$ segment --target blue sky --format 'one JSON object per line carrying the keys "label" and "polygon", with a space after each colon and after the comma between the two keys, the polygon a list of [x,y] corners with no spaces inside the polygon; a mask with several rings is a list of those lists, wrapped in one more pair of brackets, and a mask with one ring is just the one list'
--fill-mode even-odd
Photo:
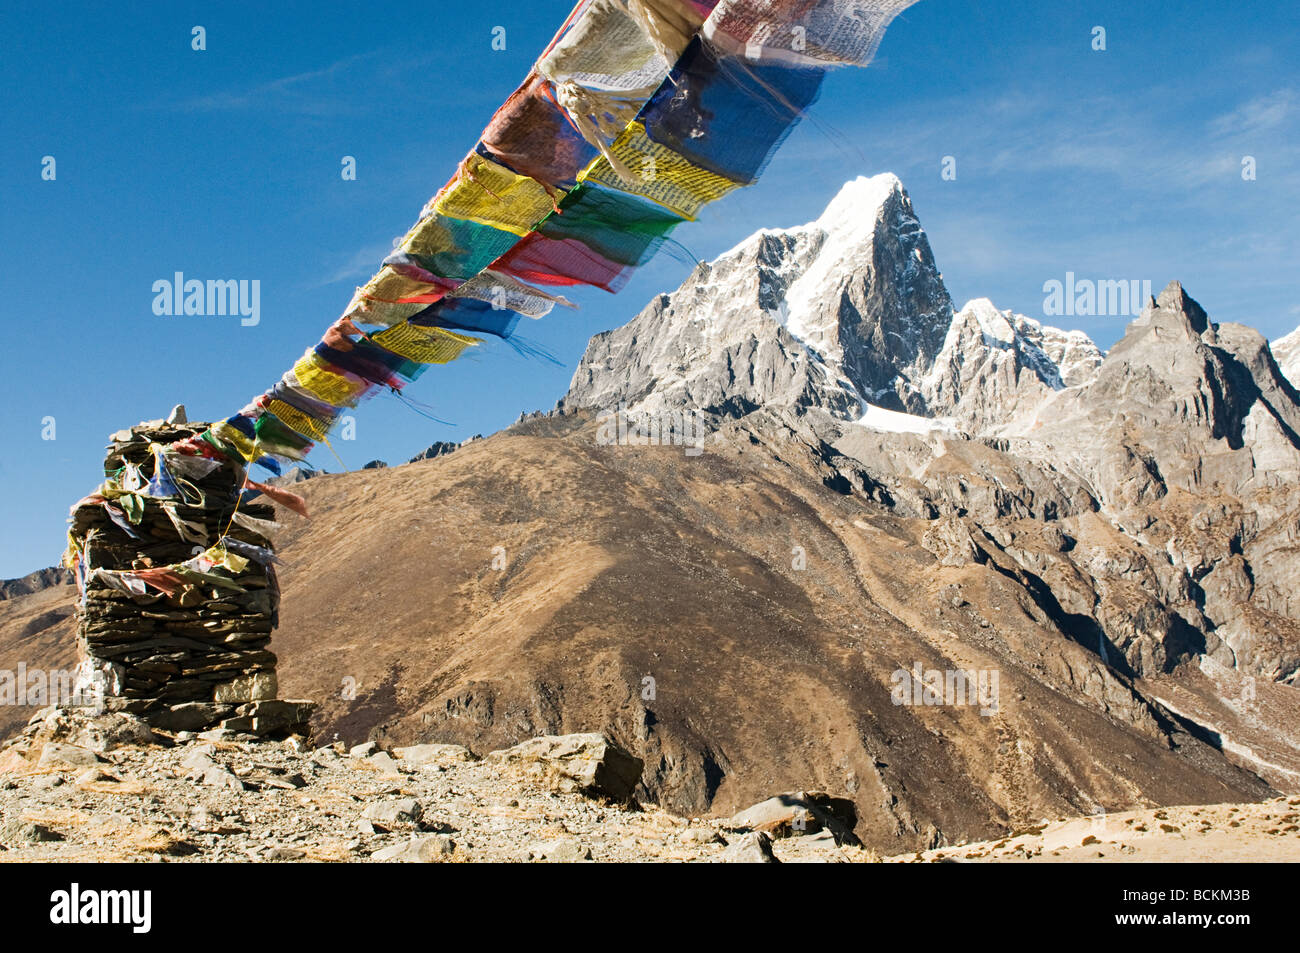
{"label": "blue sky", "polygon": [[[0,578],[52,564],[61,551],[67,507],[98,483],[106,435],[184,402],[195,420],[226,416],[272,383],[323,332],[440,185],[569,11],[568,0],[392,6],[321,1],[309,6],[268,3],[108,5],[7,5],[0,69],[6,93],[0,151],[3,308],[10,337],[4,348]],[[757,228],[809,221],[850,177],[893,170],[907,186],[955,301],[986,295],[998,305],[1043,319],[1043,282],[1064,277],[1180,280],[1216,320],[1248,322],[1273,339],[1299,324],[1300,180],[1300,20],[1288,3],[1085,2],[922,0],[893,24],[872,67],[834,73],[809,118],[795,131],[757,185],[724,199],[674,235],[701,259],[713,257]],[[579,312],[558,311],[524,330],[559,359],[560,367],[520,356],[499,341],[446,368],[433,368],[407,392],[454,426],[438,424],[383,396],[358,410],[355,440],[334,442],[349,469],[376,458],[398,463],[433,442],[493,431],[561,396],[590,334],[629,320],[653,294],[677,286],[691,266],[664,254],[643,268],[619,296],[578,292]],[[261,321],[249,328],[233,317],[154,316],[151,284],[178,271],[197,278],[261,280]],[[1081,328],[1106,347],[1123,331],[1124,318],[1079,317],[1051,322]],[[357,158],[356,181],[339,176],[344,155]],[[190,49],[195,24],[206,28],[206,51]],[[943,156],[956,158],[956,180],[940,178]],[[1255,157],[1256,180],[1241,178],[1242,157]],[[490,48],[495,26],[506,27],[506,50]],[[1106,29],[1106,51],[1092,50],[1094,26]],[[46,155],[56,158],[55,180],[40,177]],[[55,440],[41,439],[46,417],[55,418]],[[323,447],[312,462],[339,469]]]}

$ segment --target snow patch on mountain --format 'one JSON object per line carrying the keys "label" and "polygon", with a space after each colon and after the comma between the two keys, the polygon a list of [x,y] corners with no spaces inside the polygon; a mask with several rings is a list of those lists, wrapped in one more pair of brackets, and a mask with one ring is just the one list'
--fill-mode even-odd
{"label": "snow patch on mountain", "polygon": [[894,433],[928,434],[934,432],[952,432],[953,428],[950,423],[942,419],[935,419],[912,414],[888,410],[874,405],[866,404],[864,414],[854,422],[873,430]]}
{"label": "snow patch on mountain", "polygon": [[1270,348],[1283,374],[1294,387],[1300,389],[1300,327],[1297,327],[1294,331],[1270,343]]}

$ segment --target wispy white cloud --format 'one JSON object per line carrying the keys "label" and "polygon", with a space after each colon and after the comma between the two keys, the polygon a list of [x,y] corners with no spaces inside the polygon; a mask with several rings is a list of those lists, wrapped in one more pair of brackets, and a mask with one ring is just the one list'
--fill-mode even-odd
{"label": "wispy white cloud", "polygon": [[379,270],[381,261],[393,250],[391,244],[378,244],[361,248],[345,258],[341,257],[317,280],[310,284],[308,288],[319,288],[345,281],[362,283]]}
{"label": "wispy white cloud", "polygon": [[1292,114],[1299,98],[1295,90],[1290,88],[1282,88],[1268,94],[1251,99],[1229,112],[1209,120],[1208,127],[1212,135],[1223,137],[1227,136],[1253,134],[1278,127]]}
{"label": "wispy white cloud", "polygon": [[353,95],[385,86],[402,73],[408,73],[433,59],[428,55],[412,59],[408,54],[396,58],[392,50],[374,50],[351,55],[326,66],[239,88],[218,91],[182,100],[165,100],[154,105],[159,107],[195,113],[258,110],[314,116],[333,116],[360,113],[372,105],[372,98]]}
{"label": "wispy white cloud", "polygon": [[[904,114],[883,110],[857,128],[842,131],[849,149],[870,157],[877,168],[921,165],[938,173],[941,156],[954,154],[961,174],[1034,175],[1063,174],[1063,184],[1076,189],[1080,175],[1105,177],[1113,188],[1149,199],[1162,195],[1171,200],[1202,201],[1206,185],[1239,181],[1243,154],[1255,155],[1279,181],[1300,183],[1300,148],[1287,130],[1300,105],[1300,95],[1288,88],[1251,100],[1206,124],[1185,119],[1185,91],[1172,86],[1148,88],[1142,97],[1099,95],[1074,99],[1065,107],[1058,96],[1006,93],[973,110],[963,95],[910,106]],[[829,149],[825,137],[806,137],[799,143],[800,160],[812,164],[827,161]]]}

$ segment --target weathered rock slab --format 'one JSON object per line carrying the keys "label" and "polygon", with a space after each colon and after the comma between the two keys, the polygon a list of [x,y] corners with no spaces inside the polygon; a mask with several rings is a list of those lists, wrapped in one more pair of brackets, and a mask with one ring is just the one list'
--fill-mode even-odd
{"label": "weathered rock slab", "polygon": [[527,772],[547,776],[561,790],[604,796],[620,801],[630,798],[641,777],[644,762],[599,733],[536,737],[513,747],[488,753],[487,760],[521,767]]}
{"label": "weathered rock slab", "polygon": [[730,843],[719,860],[723,863],[780,863],[773,853],[771,839],[765,832],[757,831],[744,834]]}

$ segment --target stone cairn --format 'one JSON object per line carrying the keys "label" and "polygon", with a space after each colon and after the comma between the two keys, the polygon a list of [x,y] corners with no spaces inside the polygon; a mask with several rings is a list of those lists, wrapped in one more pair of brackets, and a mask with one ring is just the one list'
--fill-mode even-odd
{"label": "stone cairn", "polygon": [[[114,520],[102,502],[88,498],[72,509],[70,537],[81,547],[84,594],[77,611],[77,637],[83,672],[95,673],[106,709],[139,715],[155,727],[174,731],[220,729],[263,736],[306,731],[313,702],[277,700],[276,658],[268,646],[278,619],[279,590],[273,568],[251,559],[238,571],[218,569],[211,574],[231,580],[231,588],[197,581],[167,595],[150,586],[144,596],[107,583],[97,569],[127,571],[173,566],[194,558],[223,536],[271,551],[270,540],[232,520],[244,482],[245,468],[228,461],[198,479],[182,477],[204,497],[147,499],[131,532]],[[130,463],[147,479],[154,475],[153,444],[167,444],[203,433],[207,425],[186,423],[183,408],[178,407],[167,421],[150,421],[111,436],[104,469],[109,478]],[[254,519],[274,521],[275,508],[267,503],[239,504],[238,512]],[[186,526],[187,540],[167,512],[168,507]]]}

